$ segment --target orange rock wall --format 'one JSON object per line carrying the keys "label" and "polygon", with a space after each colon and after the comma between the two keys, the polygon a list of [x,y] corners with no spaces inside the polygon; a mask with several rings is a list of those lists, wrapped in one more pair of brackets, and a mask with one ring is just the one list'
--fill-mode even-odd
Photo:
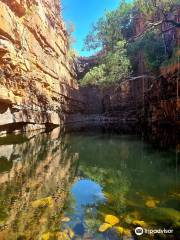
{"label": "orange rock wall", "polygon": [[49,125],[58,125],[64,121],[64,115],[75,113],[82,110],[82,103],[77,93],[78,87],[72,59],[68,50],[68,38],[66,30],[60,14],[61,7],[58,0],[53,1],[49,0],[0,0],[0,131],[13,131],[17,129],[29,129],[43,128]]}

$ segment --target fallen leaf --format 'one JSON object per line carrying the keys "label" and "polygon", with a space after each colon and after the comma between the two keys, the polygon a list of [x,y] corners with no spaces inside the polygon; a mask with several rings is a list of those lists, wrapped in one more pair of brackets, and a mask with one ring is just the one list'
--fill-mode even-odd
{"label": "fallen leaf", "polygon": [[132,223],[135,225],[141,226],[142,227],[146,227],[147,225],[144,221],[136,220],[135,219]]}
{"label": "fallen leaf", "polygon": [[109,228],[113,228],[111,227],[113,226],[107,223],[102,224],[99,228],[99,232],[104,232],[108,230]]}
{"label": "fallen leaf", "polygon": [[119,226],[115,226],[117,227],[114,227],[118,233],[123,234],[124,228]]}
{"label": "fallen leaf", "polygon": [[53,197],[46,197],[48,198],[44,198],[36,200],[32,202],[32,207],[35,208],[47,206],[52,206],[53,201],[52,198]]}
{"label": "fallen leaf", "polygon": [[119,220],[116,216],[112,215],[106,215],[105,218],[105,222],[111,224],[113,226],[119,223]]}

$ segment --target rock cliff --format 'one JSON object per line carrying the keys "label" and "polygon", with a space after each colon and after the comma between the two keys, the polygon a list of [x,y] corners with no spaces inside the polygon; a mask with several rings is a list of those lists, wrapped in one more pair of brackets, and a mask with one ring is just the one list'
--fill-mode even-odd
{"label": "rock cliff", "polygon": [[61,6],[58,0],[0,0],[0,132],[5,131],[9,132],[20,129],[24,130],[42,128],[48,127],[54,125],[58,125],[65,120],[67,120],[69,115],[82,111],[83,105],[79,96],[77,93],[78,87],[73,61],[69,53],[68,46],[68,36],[60,14],[61,10]]}

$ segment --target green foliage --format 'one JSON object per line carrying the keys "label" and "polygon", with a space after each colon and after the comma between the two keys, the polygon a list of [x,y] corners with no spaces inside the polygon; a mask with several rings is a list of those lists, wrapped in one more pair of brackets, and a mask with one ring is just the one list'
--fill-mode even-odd
{"label": "green foliage", "polygon": [[[134,73],[138,73],[138,67],[141,60],[145,64],[146,70],[154,72],[158,71],[163,62],[168,58],[166,42],[164,41],[161,27],[163,22],[168,22],[176,26],[176,22],[166,19],[170,10],[174,14],[177,8],[178,0],[136,0],[132,3],[127,3],[126,1],[122,1],[117,9],[113,11],[107,12],[105,16],[103,17],[95,24],[85,40],[85,46],[86,50],[97,49],[95,50],[103,49],[105,56],[99,61],[99,65],[90,70],[81,81],[82,85],[92,84],[97,85],[104,85],[113,84],[121,81],[129,76],[131,68],[134,70]],[[145,22],[145,28],[143,33],[133,41],[134,33],[134,28],[136,24],[136,17],[141,13]],[[143,59],[138,57],[141,55],[138,53],[142,53]]]}
{"label": "green foliage", "polygon": [[81,81],[80,83],[82,86],[87,85],[98,85],[104,82],[105,80],[105,66],[106,65],[102,64],[97,67],[92,68],[84,77]]}
{"label": "green foliage", "polygon": [[98,66],[91,69],[84,77],[81,81],[81,85],[108,85],[113,84],[120,81],[128,76],[130,71],[130,62],[127,56],[127,52],[125,47],[126,43],[125,41],[120,41],[115,44],[114,51],[108,51],[105,57],[101,60],[101,64]]}
{"label": "green foliage", "polygon": [[116,45],[117,42],[123,40],[124,38],[123,34],[131,27],[131,31],[132,30],[131,21],[131,10],[133,5],[131,3],[127,3],[123,0],[117,10],[108,12],[106,13],[105,17],[100,18],[98,22],[94,25],[93,24],[92,30],[87,36],[85,40],[85,49],[88,50],[94,49],[105,48],[112,50],[113,50]]}
{"label": "green foliage", "polygon": [[158,11],[160,11],[164,13],[167,12],[171,11],[171,12],[176,9],[176,4],[179,4],[179,0],[171,0],[173,1],[167,0],[136,0],[135,2],[135,6],[146,16],[148,17],[154,14]]}
{"label": "green foliage", "polygon": [[165,60],[162,64],[163,67],[170,65],[178,64],[180,60],[180,56],[179,55],[180,51],[180,47],[175,47],[177,48],[174,48],[171,58],[167,59],[165,59]]}
{"label": "green foliage", "polygon": [[[135,58],[137,57],[137,53],[141,51],[145,54],[144,55],[147,67],[150,71],[156,71],[160,67],[162,63],[166,58],[165,52],[164,49],[164,45],[162,36],[156,31],[152,32],[148,32],[140,38],[132,43],[128,44],[128,54],[130,57],[132,61],[136,65],[137,60],[133,58]],[[135,66],[133,66],[134,68],[135,70]]]}

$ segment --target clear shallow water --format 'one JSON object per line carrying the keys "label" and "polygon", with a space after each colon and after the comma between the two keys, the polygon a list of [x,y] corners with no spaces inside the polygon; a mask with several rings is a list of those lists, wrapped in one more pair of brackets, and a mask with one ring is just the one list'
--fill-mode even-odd
{"label": "clear shallow water", "polygon": [[[160,149],[159,146],[147,143],[138,137],[130,135],[114,134],[98,132],[78,132],[63,134],[57,129],[50,133],[25,136],[12,136],[0,139],[0,235],[0,239],[80,239],[136,239],[134,229],[138,226],[149,229],[166,228],[175,230],[173,235],[143,235],[137,239],[177,239],[180,223],[180,203],[178,164],[179,158],[178,143],[169,149]],[[118,224],[110,226],[106,231],[100,232],[100,227],[106,222],[108,214],[120,220]]]}

